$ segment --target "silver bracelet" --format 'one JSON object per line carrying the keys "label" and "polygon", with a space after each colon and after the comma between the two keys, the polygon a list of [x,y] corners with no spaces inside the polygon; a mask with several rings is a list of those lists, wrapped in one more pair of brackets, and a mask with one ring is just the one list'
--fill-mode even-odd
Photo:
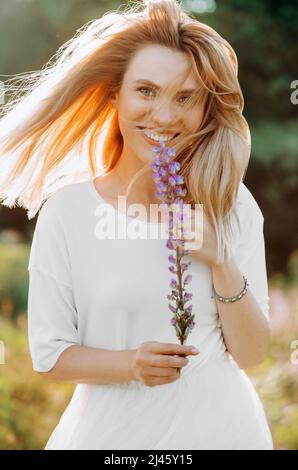
{"label": "silver bracelet", "polygon": [[247,280],[245,276],[242,276],[244,280],[244,287],[242,291],[236,296],[232,297],[226,297],[226,298],[221,296],[216,292],[213,283],[212,285],[215,296],[219,301],[226,303],[231,303],[241,299],[245,294],[247,291],[248,284]]}

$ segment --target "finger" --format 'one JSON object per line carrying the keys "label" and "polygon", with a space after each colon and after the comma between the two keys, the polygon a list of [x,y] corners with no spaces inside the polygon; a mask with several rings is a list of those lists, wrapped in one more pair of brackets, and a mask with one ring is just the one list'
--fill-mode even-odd
{"label": "finger", "polygon": [[194,241],[190,241],[192,242],[186,241],[185,240],[184,249],[193,251],[191,250],[197,251],[201,249],[202,247],[202,240],[198,240]]}
{"label": "finger", "polygon": [[187,365],[189,361],[188,358],[183,355],[153,355],[148,358],[148,362],[149,363],[145,364],[151,367],[163,367],[167,368],[172,367],[174,368],[179,367],[183,367]]}
{"label": "finger", "polygon": [[179,379],[179,376],[177,375],[169,377],[157,377],[151,376],[153,377],[148,377],[147,382],[148,380],[148,385],[152,387],[155,386],[171,383]]}
{"label": "finger", "polygon": [[192,210],[191,212],[191,216],[187,216],[189,215],[187,213],[185,218],[184,216],[182,222],[181,220],[176,223],[178,224],[176,225],[185,227],[185,229],[200,233],[203,229],[204,225],[203,212],[202,210],[195,210],[197,211]]}
{"label": "finger", "polygon": [[168,355],[172,354],[183,355],[191,354],[191,349],[195,346],[189,346],[178,344],[170,343],[166,343],[154,342],[156,343],[152,343],[151,352],[161,354],[168,354]]}
{"label": "finger", "polygon": [[145,367],[143,371],[143,375],[154,377],[159,377],[176,376],[177,374],[177,369],[176,367],[172,368],[168,368],[164,367],[165,368],[153,367]]}

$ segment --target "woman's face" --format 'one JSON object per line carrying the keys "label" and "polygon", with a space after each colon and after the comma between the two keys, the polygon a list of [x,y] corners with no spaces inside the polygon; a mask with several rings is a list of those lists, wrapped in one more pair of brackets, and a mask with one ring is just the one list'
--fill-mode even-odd
{"label": "woman's face", "polygon": [[[138,159],[145,163],[152,159],[154,155],[151,149],[153,145],[159,145],[148,139],[144,132],[148,129],[154,130],[161,126],[165,129],[163,135],[167,134],[172,135],[179,132],[186,136],[188,132],[195,132],[202,118],[202,107],[199,103],[182,113],[178,121],[174,120],[177,111],[182,110],[183,105],[192,93],[198,93],[198,84],[193,75],[188,75],[181,89],[168,93],[168,89],[164,91],[166,85],[170,85],[186,73],[190,66],[189,59],[185,53],[162,46],[156,45],[148,45],[140,49],[133,58],[124,76],[120,92],[116,95],[115,106],[118,111],[119,126],[124,142],[122,156]],[[152,112],[151,117],[145,129],[140,132],[139,127],[144,127],[144,118],[150,109]],[[166,99],[157,105],[157,92]],[[133,124],[126,121],[133,121]]]}

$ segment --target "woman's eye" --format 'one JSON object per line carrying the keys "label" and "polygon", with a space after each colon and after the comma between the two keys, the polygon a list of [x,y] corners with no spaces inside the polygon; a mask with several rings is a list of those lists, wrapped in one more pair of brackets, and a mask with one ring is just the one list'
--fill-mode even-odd
{"label": "woman's eye", "polygon": [[[144,87],[140,87],[142,88],[138,88],[137,91],[143,91],[141,90],[150,91],[154,91],[152,89]],[[151,96],[147,94],[148,95],[145,94],[145,96]]]}
{"label": "woman's eye", "polygon": [[184,103],[188,100],[189,96],[182,96],[181,98],[180,96],[180,100],[182,98],[186,98],[185,101],[182,102]]}
{"label": "woman's eye", "polygon": [[[136,90],[142,92],[144,91],[151,92],[155,91],[151,88],[143,87],[141,87]],[[189,97],[190,96],[183,95],[185,96],[182,96],[178,99],[185,98],[185,101],[179,101],[180,104],[182,104],[186,102]],[[145,95],[147,97],[153,96],[152,95],[144,93],[141,94]]]}

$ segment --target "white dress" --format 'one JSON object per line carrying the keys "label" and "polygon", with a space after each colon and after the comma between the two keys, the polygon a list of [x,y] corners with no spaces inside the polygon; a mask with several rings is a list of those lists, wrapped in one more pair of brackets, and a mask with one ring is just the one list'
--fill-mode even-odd
{"label": "white dress", "polygon": [[[170,292],[169,251],[165,238],[121,239],[104,239],[99,224],[105,202],[96,190],[93,179],[65,186],[54,193],[45,203],[39,213],[31,248],[29,263],[28,330],[30,352],[34,371],[46,372],[52,368],[63,351],[72,344],[116,350],[135,349],[144,341],[179,343],[170,319],[167,296]],[[146,450],[163,449],[181,450],[210,449],[272,449],[273,445],[270,431],[261,401],[251,381],[226,351],[215,300],[212,296],[212,283],[211,268],[188,255],[192,262],[188,271],[193,277],[188,290],[194,294],[192,301],[196,324],[187,340],[187,344],[195,345],[200,351],[199,356],[189,356],[189,363],[183,368],[179,379],[169,384],[149,387],[137,381],[106,385],[78,384],[68,405],[48,440],[45,449],[142,449]],[[247,278],[251,290],[267,318],[269,314],[269,304],[263,231],[263,215],[248,188],[241,182],[236,203],[242,229],[235,237],[233,248],[238,267]],[[110,214],[130,225],[136,223],[146,231],[161,226],[155,223],[136,221],[109,205]]]}

